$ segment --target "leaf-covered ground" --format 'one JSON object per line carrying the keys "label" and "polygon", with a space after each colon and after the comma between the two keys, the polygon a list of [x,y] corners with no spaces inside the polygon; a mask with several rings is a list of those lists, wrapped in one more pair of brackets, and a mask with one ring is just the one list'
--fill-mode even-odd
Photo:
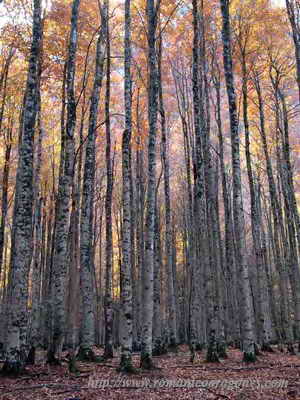
{"label": "leaf-covered ground", "polygon": [[[177,354],[170,354],[155,358],[155,362],[158,369],[148,372],[137,370],[137,374],[128,376],[120,375],[116,370],[119,361],[118,357],[103,364],[77,363],[81,372],[78,376],[68,373],[67,364],[60,367],[51,367],[43,365],[28,368],[27,374],[16,379],[0,377],[0,400],[36,400],[40,399],[75,400],[87,400],[102,399],[113,400],[122,399],[135,400],[142,399],[147,400],[166,399],[179,400],[183,399],[198,400],[212,399],[249,400],[279,400],[300,399],[300,355],[293,356],[276,350],[272,353],[267,353],[260,355],[256,363],[248,365],[242,362],[242,356],[239,351],[231,349],[229,353],[229,358],[218,364],[204,363],[203,353],[199,354],[194,364],[190,364],[188,349],[183,345]],[[134,364],[138,369],[139,355],[134,355]]]}

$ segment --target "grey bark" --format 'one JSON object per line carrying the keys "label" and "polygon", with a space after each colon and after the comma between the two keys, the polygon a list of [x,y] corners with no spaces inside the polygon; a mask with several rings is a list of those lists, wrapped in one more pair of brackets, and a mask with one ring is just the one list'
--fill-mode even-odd
{"label": "grey bark", "polygon": [[194,35],[193,42],[193,56],[192,73],[193,95],[194,127],[195,142],[193,151],[194,175],[194,181],[193,222],[192,226],[193,244],[193,248],[190,277],[191,281],[190,298],[190,335],[189,342],[191,354],[191,361],[194,360],[196,348],[199,342],[200,315],[203,320],[202,311],[204,307],[200,307],[200,298],[201,292],[200,288],[204,290],[204,280],[201,280],[201,273],[205,271],[208,259],[207,246],[206,247],[207,233],[203,228],[204,224],[205,212],[204,168],[203,151],[203,140],[205,133],[205,114],[203,100],[203,73],[201,64],[199,48],[203,45],[200,40],[201,36],[200,31],[200,14],[197,1],[193,0],[193,31]]}
{"label": "grey bark", "polygon": [[1,207],[1,211],[0,234],[0,278],[1,276],[3,261],[3,257],[5,233],[6,220],[8,209],[8,183],[10,171],[10,161],[12,145],[11,140],[12,142],[12,131],[9,127],[8,132],[5,138],[5,148],[4,163],[2,179],[2,188]]}
{"label": "grey bark", "polygon": [[131,145],[132,123],[132,89],[131,66],[131,0],[125,0],[125,26],[124,49],[124,73],[125,77],[124,90],[125,116],[125,129],[123,133],[122,148],[122,206],[123,212],[122,235],[122,259],[120,280],[121,294],[121,355],[120,370],[128,372],[132,372],[133,319],[132,289],[133,263],[132,240],[132,232],[131,181]]}
{"label": "grey bark", "polygon": [[173,280],[172,255],[172,234],[171,213],[170,172],[168,144],[166,120],[163,97],[162,76],[161,66],[162,62],[162,39],[160,38],[159,43],[158,66],[159,97],[159,108],[161,120],[161,130],[162,152],[162,161],[164,173],[164,185],[165,207],[165,244],[166,266],[168,285],[168,317],[169,339],[169,347],[175,349],[177,346],[177,330],[176,311],[175,296]]}
{"label": "grey bark", "polygon": [[294,43],[296,63],[297,81],[298,88],[299,92],[299,100],[300,98],[300,23],[299,19],[300,9],[300,5],[298,0],[286,0],[286,4],[287,12],[290,23],[292,30],[292,34]]}
{"label": "grey bark", "polygon": [[[4,163],[2,181],[2,187],[1,210],[0,233],[0,276],[1,278],[2,265],[3,261],[4,239],[7,212],[8,210],[8,181],[10,170],[10,165],[9,165],[11,153],[12,145],[12,136],[13,122],[10,120],[9,125],[4,133],[5,148]],[[14,53],[12,47],[6,60],[1,74],[0,83],[0,91],[2,95],[2,101],[0,113],[0,131],[2,131],[3,118],[6,104],[7,90],[8,77],[9,71]]]}
{"label": "grey bark", "polygon": [[145,208],[144,210],[145,202],[145,187],[144,164],[144,151],[142,147],[141,138],[140,115],[140,92],[139,88],[137,94],[136,113],[137,135],[136,168],[137,193],[136,198],[136,215],[137,227],[136,231],[137,237],[137,281],[135,301],[136,317],[134,321],[136,334],[135,340],[133,344],[134,348],[138,351],[140,350],[141,330],[141,318],[142,314],[141,309],[141,267],[144,263],[144,222]]}
{"label": "grey bark", "polygon": [[226,172],[226,168],[224,156],[224,145],[223,130],[221,114],[221,81],[219,65],[215,61],[215,66],[216,70],[213,74],[213,79],[216,95],[216,119],[218,130],[219,156],[220,158],[220,170],[222,182],[222,192],[225,223],[225,231],[224,235],[225,245],[225,268],[226,290],[227,312],[227,324],[226,328],[227,338],[229,343],[233,342],[237,345],[240,339],[239,324],[237,306],[237,281],[236,266],[234,250],[234,240],[232,214],[231,202]]}
{"label": "grey bark", "polygon": [[51,290],[52,302],[52,312],[53,330],[49,349],[48,358],[48,362],[60,363],[63,343],[65,336],[66,319],[65,308],[65,294],[67,270],[66,266],[66,262],[68,251],[68,238],[70,214],[70,203],[74,177],[75,143],[74,137],[76,122],[76,107],[74,81],[75,81],[75,61],[77,49],[78,25],[78,13],[80,0],[74,0],[72,4],[71,29],[70,33],[66,74],[67,110],[67,117],[65,129],[64,146],[64,155],[61,166],[62,170],[61,178],[59,182],[57,204],[57,209],[54,238],[54,247],[52,275],[52,286]]}
{"label": "grey bark", "polygon": [[251,213],[251,225],[253,242],[256,259],[257,276],[258,292],[257,290],[258,297],[257,301],[258,305],[258,317],[259,323],[258,330],[260,342],[263,350],[269,350],[270,346],[271,336],[269,310],[268,292],[267,289],[261,237],[261,220],[259,217],[258,210],[257,197],[255,191],[254,175],[252,165],[252,157],[250,149],[250,133],[248,113],[248,74],[246,60],[246,50],[240,43],[242,70],[242,74],[243,84],[242,88],[243,98],[243,115],[245,134],[245,143],[246,161],[250,193]]}
{"label": "grey bark", "polygon": [[222,16],[222,28],[223,56],[225,76],[228,100],[231,132],[232,160],[233,188],[233,204],[234,226],[237,255],[239,262],[240,284],[242,297],[243,323],[243,349],[245,361],[255,361],[255,351],[253,319],[252,311],[248,264],[247,265],[245,234],[245,226],[242,197],[240,151],[240,141],[238,129],[238,125],[236,99],[232,59],[230,18],[229,5],[229,0],[220,0]]}
{"label": "grey bark", "polygon": [[34,0],[32,37],[26,88],[24,98],[24,108],[21,129],[22,129],[21,142],[19,148],[19,157],[16,182],[15,205],[13,215],[12,253],[11,257],[10,292],[10,310],[7,322],[7,338],[5,346],[6,352],[6,359],[3,368],[4,373],[15,374],[21,372],[24,368],[26,357],[27,300],[28,294],[28,276],[32,252],[32,232],[33,180],[33,142],[37,111],[38,101],[38,86],[39,82],[38,75],[38,66],[42,33],[41,30],[41,4],[40,0]]}
{"label": "grey bark", "polygon": [[258,97],[258,101],[260,117],[260,131],[266,163],[268,182],[268,186],[271,205],[271,209],[274,226],[272,233],[274,244],[273,248],[276,268],[280,278],[279,282],[280,292],[280,301],[283,331],[287,341],[290,345],[293,339],[293,335],[288,310],[288,299],[286,295],[288,292],[289,282],[286,264],[286,257],[282,258],[282,255],[280,241],[280,235],[285,237],[283,226],[283,219],[281,207],[279,203],[278,197],[269,150],[267,140],[265,124],[265,119],[263,95],[261,89],[259,75],[255,72],[254,81],[256,90]]}
{"label": "grey bark", "polygon": [[161,303],[162,299],[161,292],[161,285],[162,263],[161,245],[160,226],[160,219],[159,208],[156,204],[155,227],[155,232],[154,255],[154,273],[153,277],[154,281],[153,286],[153,296],[154,300],[153,307],[153,355],[159,356],[164,352],[163,339],[162,317],[161,310]]}
{"label": "grey bark", "polygon": [[[106,119],[105,123],[106,129],[106,180],[107,178],[106,187],[105,209],[106,227],[106,268],[105,291],[105,347],[104,358],[113,358],[113,315],[112,292],[112,281],[113,259],[112,226],[112,205],[113,183],[113,168],[111,156],[111,135],[110,112],[110,67],[111,63],[110,56],[110,41],[109,24],[107,24],[106,31],[107,40],[106,77],[105,113]],[[109,11],[109,1],[106,1],[106,10],[107,16]]]}
{"label": "grey bark", "polygon": [[158,99],[158,85],[157,66],[156,43],[156,33],[158,13],[158,9],[160,5],[160,0],[155,4],[155,0],[147,0],[147,7],[146,11],[147,15],[148,54],[148,121],[149,125],[148,146],[148,184],[146,204],[147,205],[145,229],[145,257],[142,274],[142,330],[141,367],[147,369],[151,369],[153,365],[152,358],[152,338],[153,316],[153,277],[154,255],[154,234],[155,212],[156,163],[156,146]]}
{"label": "grey bark", "polygon": [[100,93],[102,85],[104,71],[105,51],[105,41],[107,25],[106,9],[101,9],[102,18],[101,19],[101,28],[97,42],[96,51],[96,61],[94,83],[90,101],[90,110],[88,132],[85,155],[81,209],[80,228],[80,285],[82,297],[82,315],[81,336],[80,359],[94,361],[94,355],[92,349],[95,343],[95,321],[94,308],[93,261],[93,214],[95,181],[96,157],[95,153],[96,137],[96,132]]}

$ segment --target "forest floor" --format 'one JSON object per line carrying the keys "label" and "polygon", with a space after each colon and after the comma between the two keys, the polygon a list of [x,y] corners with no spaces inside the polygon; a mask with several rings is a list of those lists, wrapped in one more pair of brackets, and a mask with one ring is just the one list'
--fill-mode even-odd
{"label": "forest floor", "polygon": [[[51,367],[44,365],[28,367],[26,375],[15,379],[0,377],[0,400],[49,400],[94,400],[98,399],[113,400],[138,400],[142,399],[147,400],[167,399],[178,400],[186,399],[193,400],[219,399],[242,400],[300,400],[300,355],[290,355],[286,353],[282,353],[275,349],[275,353],[265,353],[259,356],[257,362],[253,364],[246,364],[242,362],[242,354],[239,350],[230,349],[228,353],[229,357],[218,364],[205,363],[204,352],[198,354],[194,364],[190,363],[188,350],[186,346],[181,346],[177,354],[169,354],[154,358],[158,369],[148,372],[137,369],[137,375],[121,375],[116,371],[119,361],[118,357],[101,364],[84,363],[77,363],[81,372],[77,375],[69,373],[67,364],[57,367]],[[134,358],[134,365],[138,368],[140,355],[136,354]]]}

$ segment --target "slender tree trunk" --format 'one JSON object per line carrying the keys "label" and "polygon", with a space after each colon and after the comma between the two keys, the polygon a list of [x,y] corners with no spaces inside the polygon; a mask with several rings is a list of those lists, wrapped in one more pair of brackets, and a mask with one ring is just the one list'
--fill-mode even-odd
{"label": "slender tree trunk", "polygon": [[[113,358],[113,315],[112,292],[113,255],[112,253],[113,249],[112,236],[112,204],[113,182],[113,173],[111,155],[111,142],[110,119],[110,41],[109,24],[108,22],[106,31],[107,41],[107,50],[106,92],[105,106],[106,124],[106,171],[107,181],[105,205],[106,225],[106,269],[105,292],[105,347],[104,358]],[[109,4],[108,0],[106,2],[106,11],[108,16],[109,8]]]}
{"label": "slender tree trunk", "polygon": [[287,269],[285,265],[287,257],[282,258],[280,242],[280,234],[285,237],[283,226],[283,220],[281,207],[279,203],[272,166],[267,141],[265,122],[264,103],[262,95],[259,77],[255,73],[254,80],[258,99],[260,118],[260,131],[266,163],[266,167],[268,180],[269,193],[271,204],[271,208],[274,224],[273,234],[275,263],[279,276],[280,298],[281,311],[283,330],[288,344],[290,347],[293,339],[293,334],[288,311],[288,299],[287,295],[289,286]]}
{"label": "slender tree trunk", "polygon": [[153,280],[154,278],[153,289],[154,302],[153,313],[153,355],[160,356],[164,351],[162,326],[161,301],[161,284],[162,260],[161,248],[160,225],[160,217],[159,212],[158,205],[156,205],[155,226],[155,232],[154,255],[154,273]]}
{"label": "slender tree trunk", "polygon": [[[44,202],[41,191],[41,177],[42,157],[44,132],[42,124],[41,94],[39,89],[37,94],[38,98],[37,113],[37,124],[36,128],[38,132],[38,136],[36,146],[36,153],[34,157],[34,179],[33,230],[33,244],[31,266],[31,272],[30,270],[32,284],[31,287],[31,293],[30,303],[32,304],[31,315],[31,330],[29,336],[29,340],[31,346],[27,362],[35,363],[35,349],[41,346],[41,338],[40,334],[41,320],[41,296],[42,266],[41,262],[42,246],[42,213]],[[40,88],[40,83],[42,71],[43,55],[43,38],[42,36],[38,71],[39,85]],[[43,30],[44,24],[42,20],[42,32]]]}
{"label": "slender tree trunk", "polygon": [[93,252],[93,235],[92,228],[94,197],[95,178],[96,162],[95,157],[96,135],[96,131],[99,102],[104,70],[105,52],[105,40],[107,25],[107,17],[105,9],[101,9],[102,16],[101,21],[102,25],[97,42],[96,55],[96,62],[94,84],[91,97],[89,123],[85,157],[81,208],[80,235],[80,285],[82,293],[82,312],[81,343],[79,353],[79,359],[89,361],[95,361],[95,356],[92,349],[95,343],[95,322],[94,307],[93,262],[92,258]]}
{"label": "slender tree trunk", "polygon": [[[277,103],[276,108],[279,113],[279,100],[282,106],[282,123],[283,127],[278,129],[281,133],[282,150],[278,157],[279,170],[282,183],[283,194],[285,205],[285,214],[287,222],[287,233],[289,237],[290,257],[289,267],[291,276],[290,280],[294,295],[294,311],[295,333],[296,338],[299,342],[300,336],[300,278],[299,259],[297,251],[296,238],[298,239],[298,245],[300,250],[300,222],[294,187],[293,171],[291,163],[290,151],[289,128],[288,112],[287,108],[286,99],[282,90],[277,86],[276,103]],[[278,148],[278,154],[280,151]]]}
{"label": "slender tree trunk", "polygon": [[292,34],[294,43],[296,63],[297,78],[297,82],[299,93],[299,100],[300,98],[300,23],[299,19],[300,5],[298,0],[286,0],[286,4],[287,12],[292,30]]}
{"label": "slender tree trunk", "polygon": [[250,193],[251,211],[251,223],[253,243],[256,259],[257,278],[258,288],[258,313],[259,326],[258,326],[260,342],[263,350],[270,350],[271,333],[269,328],[268,319],[268,305],[267,290],[264,269],[264,263],[261,239],[261,222],[258,215],[258,206],[256,200],[254,176],[252,166],[252,160],[250,148],[250,133],[248,113],[248,75],[245,52],[242,52],[242,67],[243,85],[242,89],[243,95],[243,114],[245,133],[245,142],[246,160]]}
{"label": "slender tree trunk", "polygon": [[229,4],[229,0],[220,0],[222,16],[222,30],[223,50],[225,77],[227,90],[229,109],[231,133],[232,157],[233,189],[233,204],[234,226],[236,243],[237,257],[240,264],[239,268],[241,280],[241,284],[243,319],[242,328],[244,360],[248,362],[255,361],[255,341],[253,322],[252,307],[251,303],[252,301],[250,288],[248,264],[247,265],[245,234],[245,226],[242,197],[240,151],[240,141],[238,127],[236,100],[233,70],[232,59],[230,21]]}
{"label": "slender tree trunk", "polygon": [[166,266],[168,285],[168,317],[169,339],[169,347],[174,350],[176,350],[177,344],[177,335],[176,310],[174,290],[173,280],[172,257],[172,237],[171,214],[170,182],[170,171],[168,147],[166,120],[163,97],[162,78],[161,64],[162,62],[162,40],[160,37],[159,43],[158,66],[159,97],[159,107],[161,119],[162,151],[162,161],[164,172],[164,184],[165,206],[165,221],[166,231],[165,244]]}
{"label": "slender tree trunk", "polygon": [[153,316],[153,277],[154,255],[155,198],[156,176],[156,146],[158,99],[158,91],[157,60],[156,49],[156,31],[159,1],[156,5],[154,0],[147,0],[148,41],[148,68],[149,72],[148,83],[148,119],[149,125],[148,148],[148,176],[147,205],[145,231],[145,257],[142,275],[142,332],[141,367],[145,369],[150,369],[153,367],[152,356],[152,338]]}
{"label": "slender tree trunk", "polygon": [[41,24],[41,4],[40,0],[34,0],[33,19],[33,28],[26,89],[24,99],[24,106],[22,122],[22,131],[16,182],[15,206],[13,216],[12,252],[11,257],[10,292],[10,310],[6,329],[7,333],[6,350],[6,357],[2,372],[9,374],[18,374],[24,369],[26,358],[27,301],[28,293],[28,275],[30,266],[32,251],[32,242],[33,184],[33,142],[37,111],[39,86],[38,67],[42,33]]}
{"label": "slender tree trunk", "polygon": [[203,104],[205,101],[205,126],[203,142],[204,173],[205,179],[206,205],[207,237],[208,241],[207,245],[209,254],[207,262],[206,287],[207,289],[206,294],[208,302],[207,316],[208,324],[208,346],[206,360],[210,362],[219,362],[219,355],[226,356],[225,344],[223,340],[223,348],[221,348],[219,338],[222,322],[219,318],[220,314],[220,301],[219,297],[220,287],[220,265],[217,230],[217,219],[216,210],[214,206],[214,201],[215,183],[213,177],[214,173],[213,169],[211,152],[210,131],[210,111],[209,90],[207,76],[206,49],[205,48],[205,30],[203,16],[203,5],[200,13],[201,39],[201,58],[203,82]]}
{"label": "slender tree trunk", "polygon": [[225,270],[226,290],[226,294],[228,306],[228,313],[226,331],[229,343],[233,340],[237,346],[240,338],[239,327],[237,304],[237,279],[235,258],[234,251],[234,240],[232,216],[231,204],[226,173],[226,170],[224,158],[224,143],[222,122],[221,115],[221,101],[220,72],[218,64],[217,67],[217,74],[213,77],[216,94],[216,120],[218,128],[219,156],[220,154],[220,169],[222,181],[222,193],[224,210],[225,226]]}
{"label": "slender tree trunk", "polygon": [[63,167],[62,177],[59,183],[57,203],[57,209],[54,238],[53,271],[52,289],[52,307],[53,331],[48,356],[48,361],[52,363],[61,363],[62,348],[65,336],[66,319],[65,308],[65,294],[67,270],[65,265],[68,251],[68,240],[70,213],[70,203],[74,177],[75,143],[74,137],[76,122],[76,107],[74,83],[75,79],[75,61],[77,49],[77,40],[78,12],[80,0],[74,0],[72,4],[71,30],[70,35],[66,73],[67,99],[67,120],[65,130]]}
{"label": "slender tree trunk", "polygon": [[124,90],[125,116],[125,129],[123,133],[122,150],[122,163],[123,191],[122,204],[123,208],[122,239],[122,259],[120,280],[121,292],[121,358],[120,367],[121,371],[132,372],[132,352],[133,330],[133,317],[132,290],[132,270],[133,266],[131,217],[131,155],[132,111],[132,90],[131,67],[131,0],[125,0],[125,15],[124,62],[125,79]]}
{"label": "slender tree trunk", "polygon": [[137,237],[137,272],[136,295],[134,299],[136,310],[136,316],[135,320],[137,335],[136,340],[133,344],[135,351],[140,351],[141,329],[141,319],[142,314],[141,309],[141,274],[142,266],[144,263],[144,215],[145,195],[144,172],[144,152],[141,143],[140,118],[140,92],[138,88],[136,110],[137,138],[138,144],[136,154],[136,174],[137,188],[136,205],[137,231],[136,229]]}
{"label": "slender tree trunk", "polygon": [[[12,121],[9,121],[9,125],[7,129],[7,133],[4,134],[5,146],[4,165],[3,169],[2,184],[2,194],[1,211],[0,234],[0,277],[1,279],[2,264],[3,260],[4,240],[5,229],[6,219],[8,208],[8,181],[10,169],[10,160],[12,145],[12,135],[13,125]],[[5,63],[3,70],[0,81],[0,87],[2,94],[2,101],[0,113],[0,133],[2,130],[2,126],[4,113],[6,104],[7,90],[7,83],[9,70],[14,52],[11,48],[9,54],[9,55]]]}
{"label": "slender tree trunk", "polygon": [[7,141],[5,146],[4,167],[3,166],[2,185],[1,217],[0,228],[0,278],[1,276],[3,260],[4,240],[6,222],[6,218],[8,209],[8,184],[10,169],[10,159],[12,146],[11,141],[11,132],[8,136]]}
{"label": "slender tree trunk", "polygon": [[[197,323],[200,317],[200,292],[199,288],[202,284],[200,277],[201,272],[205,271],[205,265],[207,261],[206,232],[201,228],[204,226],[205,210],[204,190],[203,157],[203,140],[205,128],[205,118],[203,100],[203,90],[202,86],[203,82],[203,75],[199,76],[202,67],[200,61],[200,56],[199,49],[201,45],[200,40],[200,14],[198,8],[197,0],[193,0],[193,28],[194,32],[192,77],[193,89],[193,101],[194,121],[195,145],[193,158],[194,166],[194,184],[193,221],[192,228],[194,250],[192,254],[191,273],[190,306],[190,342],[191,360],[193,363],[197,345],[199,342],[199,335]],[[201,254],[201,262],[200,259],[200,252]]]}

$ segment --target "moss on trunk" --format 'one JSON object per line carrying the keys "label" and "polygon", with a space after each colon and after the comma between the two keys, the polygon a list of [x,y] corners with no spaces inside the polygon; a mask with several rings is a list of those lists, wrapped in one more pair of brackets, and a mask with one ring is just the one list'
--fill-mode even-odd
{"label": "moss on trunk", "polygon": [[19,361],[5,361],[5,362],[1,371],[1,375],[4,376],[11,377],[15,377],[20,376],[20,375],[25,373],[25,364]]}
{"label": "moss on trunk", "polygon": [[218,353],[216,348],[213,348],[209,347],[207,351],[206,360],[206,362],[216,363],[220,362]]}
{"label": "moss on trunk", "polygon": [[249,363],[256,362],[256,356],[255,352],[251,352],[251,353],[244,352],[244,354],[243,361]]}
{"label": "moss on trunk", "polygon": [[122,355],[121,358],[120,365],[117,371],[121,373],[132,374],[136,374],[137,372],[137,370],[133,367],[131,358]]}
{"label": "moss on trunk", "polygon": [[144,353],[140,355],[142,356],[141,357],[140,368],[147,370],[151,370],[156,369],[156,368],[153,363],[152,358],[149,353]]}
{"label": "moss on trunk", "polygon": [[84,362],[95,362],[95,363],[104,361],[102,360],[104,359],[96,355],[92,349],[80,347],[77,357],[78,360]]}
{"label": "moss on trunk", "polygon": [[76,364],[76,358],[77,357],[74,356],[70,357],[68,364],[68,368],[70,373],[72,373],[79,374],[80,372],[77,367]]}
{"label": "moss on trunk", "polygon": [[220,358],[227,359],[228,357],[226,350],[226,345],[223,341],[222,343],[218,343],[217,347],[217,351]]}

